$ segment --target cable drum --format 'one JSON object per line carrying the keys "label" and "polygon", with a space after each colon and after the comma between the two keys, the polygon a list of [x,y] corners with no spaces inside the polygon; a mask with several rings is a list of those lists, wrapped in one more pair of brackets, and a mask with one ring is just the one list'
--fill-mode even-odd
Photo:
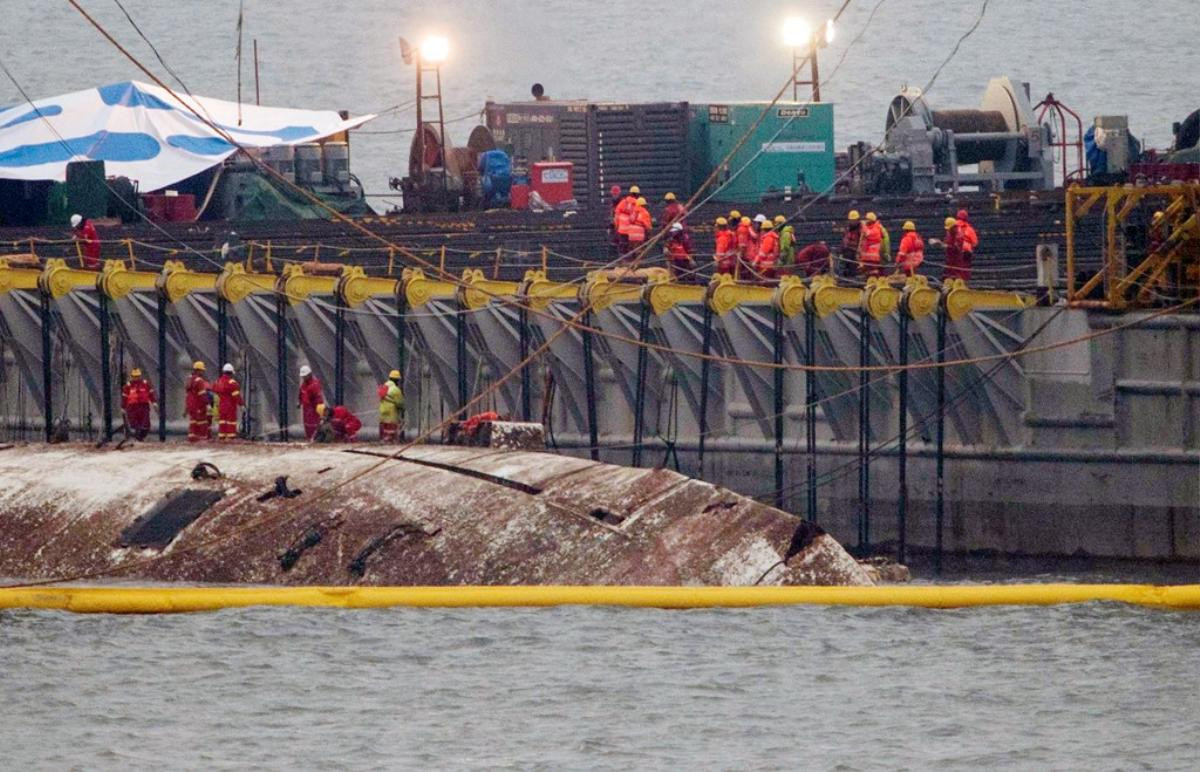
{"label": "cable drum", "polygon": [[[952,110],[934,110],[931,114],[934,127],[946,131],[952,131],[957,139],[963,139],[966,135],[985,133],[1007,133],[1012,131],[1002,111],[971,109],[954,109]],[[957,160],[960,165],[975,164],[984,161],[998,161],[1004,158],[1008,143],[1003,140],[987,140],[978,142],[958,142],[956,149]]]}

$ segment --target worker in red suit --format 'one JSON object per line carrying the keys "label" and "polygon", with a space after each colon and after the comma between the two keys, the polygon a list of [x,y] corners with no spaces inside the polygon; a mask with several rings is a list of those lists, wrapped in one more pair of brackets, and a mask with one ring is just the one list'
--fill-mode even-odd
{"label": "worker in red suit", "polygon": [[92,222],[77,213],[71,216],[70,221],[73,231],[73,236],[76,242],[80,244],[82,266],[86,269],[98,269],[100,265],[100,240]]}
{"label": "worker in red suit", "polygon": [[903,234],[896,257],[896,266],[898,271],[909,276],[915,275],[924,258],[924,241],[918,233],[914,222],[910,220],[905,222],[902,227]]}
{"label": "worker in red suit", "polygon": [[240,385],[234,377],[234,369],[231,363],[226,363],[222,369],[222,374],[212,386],[212,390],[217,398],[218,426],[217,436],[219,441],[226,441],[236,439],[238,431],[238,420],[239,410],[244,403],[240,389]]}
{"label": "worker in red suit", "polygon": [[204,378],[205,366],[204,361],[196,361],[185,387],[185,414],[189,421],[188,441],[193,443],[210,440],[212,414],[211,413],[212,397],[210,383]]}
{"label": "worker in red suit", "polygon": [[744,215],[740,219],[735,232],[738,261],[737,275],[750,272],[757,252],[757,235],[752,226],[752,220]]}
{"label": "worker in red suit", "polygon": [[[945,234],[943,241],[937,242],[945,247],[945,261],[942,278],[943,282],[954,279],[970,280],[970,265],[966,263],[964,257],[962,235],[958,225],[958,221],[953,217],[947,217],[944,222]],[[930,243],[935,243],[932,238]]]}
{"label": "worker in red suit", "polygon": [[150,407],[156,403],[155,391],[149,382],[144,379],[141,369],[135,367],[130,371],[129,379],[122,389],[122,409],[125,415],[125,420],[128,433],[138,441],[144,440],[150,431]]}
{"label": "worker in red suit", "polygon": [[858,271],[862,277],[879,276],[884,232],[874,212],[869,212],[866,218],[866,223],[861,226],[861,236],[859,241],[858,260]]}
{"label": "worker in red suit", "polygon": [[718,273],[733,274],[736,266],[737,252],[736,236],[729,226],[729,221],[724,217],[719,217],[715,220],[714,243],[714,257],[715,269]]}
{"label": "worker in red suit", "polygon": [[852,210],[848,214],[839,257],[841,262],[835,274],[843,276],[851,275],[857,268],[859,261],[859,252],[861,239],[863,231],[860,213],[856,210]]}
{"label": "worker in red suit", "polygon": [[755,257],[754,266],[755,271],[759,277],[767,279],[777,278],[776,267],[779,257],[779,235],[772,222],[764,219],[760,224],[761,234],[759,238],[757,253]]}
{"label": "worker in red suit", "polygon": [[320,412],[317,407],[324,405],[323,391],[321,383],[313,374],[311,368],[307,365],[303,365],[299,370],[300,380],[298,403],[301,409],[306,439],[312,440],[320,421]]}
{"label": "worker in red suit", "polygon": [[362,427],[361,421],[347,408],[341,405],[335,406],[330,412],[325,404],[320,404],[318,408],[318,416],[323,418],[327,411],[331,413],[329,422],[334,434],[334,442],[356,442],[358,432]]}
{"label": "worker in red suit", "polygon": [[661,223],[664,228],[668,228],[673,224],[682,220],[686,214],[686,208],[679,202],[674,192],[667,192],[664,197],[666,203],[661,218]]}
{"label": "worker in red suit", "polygon": [[618,257],[621,252],[621,243],[619,239],[617,217],[617,210],[622,202],[622,188],[618,185],[612,185],[610,189],[610,213],[609,230],[610,242]]}
{"label": "worker in red suit", "polygon": [[681,222],[674,222],[670,227],[664,242],[664,251],[667,257],[672,274],[676,279],[692,277],[695,273],[696,265],[692,257],[693,246],[690,235]]}
{"label": "worker in red suit", "polygon": [[797,273],[802,272],[806,276],[811,277],[829,271],[831,253],[825,241],[819,241],[803,248],[796,253],[795,261]]}

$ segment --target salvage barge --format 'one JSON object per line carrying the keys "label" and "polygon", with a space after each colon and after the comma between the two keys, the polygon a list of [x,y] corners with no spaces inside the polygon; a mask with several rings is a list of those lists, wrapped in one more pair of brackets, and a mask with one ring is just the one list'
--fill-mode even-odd
{"label": "salvage barge", "polygon": [[630,469],[544,453],[483,448],[417,446],[396,457],[364,446],[234,445],[216,447],[144,446],[116,451],[73,445],[7,447],[0,458],[0,576],[34,580],[77,576],[158,581],[303,585],[499,585],[503,584],[764,585],[871,585],[872,573],[815,525],[723,489],[662,469]]}

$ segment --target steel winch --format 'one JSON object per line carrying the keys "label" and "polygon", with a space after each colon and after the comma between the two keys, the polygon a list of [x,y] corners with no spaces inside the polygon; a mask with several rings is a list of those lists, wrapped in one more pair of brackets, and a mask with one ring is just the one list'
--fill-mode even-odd
{"label": "steel winch", "polygon": [[[1039,124],[1032,107],[1027,83],[1017,83],[1006,76],[990,79],[979,108],[934,109],[920,89],[907,87],[891,100],[886,118],[884,149],[881,153],[870,154],[863,148],[852,148],[851,161],[862,159],[861,184],[864,190],[877,193],[931,193],[970,187],[988,191],[1021,190],[1048,190],[1054,188],[1054,156],[1050,128]],[[962,167],[976,167],[974,171]]]}

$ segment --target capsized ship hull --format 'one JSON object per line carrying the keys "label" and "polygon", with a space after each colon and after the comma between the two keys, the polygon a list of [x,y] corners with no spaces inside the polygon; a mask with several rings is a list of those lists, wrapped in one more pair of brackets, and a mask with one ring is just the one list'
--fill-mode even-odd
{"label": "capsized ship hull", "polygon": [[726,585],[767,584],[871,585],[871,574],[818,527],[727,490],[662,469],[635,469],[545,453],[472,448],[418,447],[393,460],[382,446],[239,445],[144,447],[100,451],[85,445],[19,445],[0,450],[0,575],[34,580],[71,577],[193,582],[349,585],[549,584]]}

